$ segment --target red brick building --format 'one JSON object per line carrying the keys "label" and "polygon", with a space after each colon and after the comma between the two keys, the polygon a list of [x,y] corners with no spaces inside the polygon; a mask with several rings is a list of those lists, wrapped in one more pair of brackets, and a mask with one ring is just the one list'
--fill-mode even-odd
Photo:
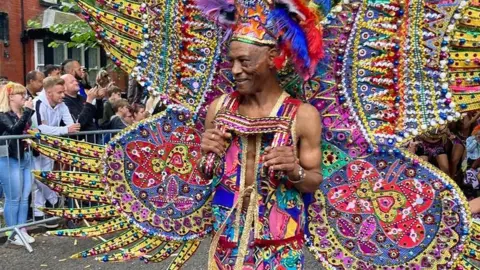
{"label": "red brick building", "polygon": [[[66,59],[72,58],[78,60],[84,66],[88,68],[91,82],[93,82],[96,74],[100,68],[107,66],[107,58],[103,50],[99,48],[92,48],[88,49],[78,48],[68,48],[65,43],[56,48],[47,47],[49,43],[54,40],[61,43],[69,40],[69,36],[55,34],[48,31],[49,26],[56,23],[67,22],[78,19],[74,13],[67,13],[57,10],[61,0],[3,0],[0,6],[0,77],[4,76],[13,81],[24,83],[25,74],[34,69],[43,70],[46,65],[51,64],[59,65]],[[126,88],[127,76],[124,72],[116,72],[111,75],[120,87]],[[33,18],[40,23],[42,27],[35,29],[27,29],[27,22]]]}

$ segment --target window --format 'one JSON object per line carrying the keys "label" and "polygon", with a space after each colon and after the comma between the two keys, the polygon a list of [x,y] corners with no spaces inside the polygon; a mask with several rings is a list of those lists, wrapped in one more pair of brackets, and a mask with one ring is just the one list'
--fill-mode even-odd
{"label": "window", "polygon": [[44,41],[42,40],[35,40],[34,43],[35,64],[35,69],[41,71],[43,71],[45,67],[45,58]]}
{"label": "window", "polygon": [[67,47],[66,43],[62,42],[57,42],[61,44],[58,47],[54,48],[53,49],[53,62],[55,65],[59,65],[65,60],[68,58],[68,54]]}
{"label": "window", "polygon": [[100,58],[100,49],[98,48],[89,48],[86,52],[87,65],[89,77],[89,81],[92,86],[95,85],[96,81],[96,77],[101,67]]}
{"label": "window", "polygon": [[81,63],[82,67],[84,65],[84,61],[83,48],[71,48],[70,51],[70,53],[68,57],[69,59],[73,59],[77,60]]}
{"label": "window", "polygon": [[82,47],[78,48],[68,48],[67,43],[62,41],[55,41],[61,45],[55,48],[49,48],[52,52],[50,56],[45,59],[45,49],[47,49],[49,41],[39,40],[35,40],[34,46],[35,58],[35,68],[38,70],[43,71],[46,63],[52,63],[56,65],[61,65],[62,62],[67,59],[74,59],[79,61],[80,65],[88,69],[89,81],[92,86],[95,85],[95,80],[98,73],[101,67],[100,52],[100,48],[90,48],[86,50]]}
{"label": "window", "polygon": [[9,41],[9,31],[8,18],[8,14],[0,12],[0,41],[7,42]]}

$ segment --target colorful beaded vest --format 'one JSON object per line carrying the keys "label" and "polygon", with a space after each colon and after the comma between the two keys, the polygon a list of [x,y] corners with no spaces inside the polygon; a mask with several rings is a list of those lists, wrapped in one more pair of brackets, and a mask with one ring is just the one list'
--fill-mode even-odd
{"label": "colorful beaded vest", "polygon": [[[300,100],[295,99],[284,93],[280,96],[269,117],[252,119],[237,114],[239,103],[238,92],[221,98],[220,107],[215,119],[215,123],[232,132],[232,139],[224,157],[224,170],[221,176],[212,201],[212,206],[215,219],[215,229],[217,233],[213,241],[210,256],[217,250],[237,250],[236,265],[242,265],[249,244],[250,249],[255,246],[262,247],[289,244],[301,245],[303,237],[304,215],[304,208],[301,193],[290,184],[285,177],[272,174],[264,170],[260,158],[267,146],[296,146],[296,140],[294,127],[296,112],[301,104]],[[245,187],[246,170],[247,156],[248,140],[250,136],[255,136],[256,143],[255,164],[255,181],[251,187]],[[242,211],[245,190],[253,188],[247,211]],[[221,264],[234,266],[230,260]],[[216,259],[218,265],[219,255]]]}

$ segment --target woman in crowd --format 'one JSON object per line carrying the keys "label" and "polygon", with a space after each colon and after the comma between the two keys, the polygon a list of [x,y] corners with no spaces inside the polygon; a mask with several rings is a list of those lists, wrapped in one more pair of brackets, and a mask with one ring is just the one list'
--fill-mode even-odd
{"label": "woman in crowd", "polygon": [[[4,217],[7,226],[13,226],[26,223],[28,210],[28,198],[31,191],[32,182],[31,167],[31,157],[26,142],[18,140],[5,140],[1,145],[8,145],[8,155],[0,158],[0,167],[9,171],[1,173],[1,181],[3,184],[5,196]],[[26,88],[20,84],[9,82],[0,91],[0,129],[3,135],[20,135],[25,134],[31,125],[31,118],[33,114],[33,103],[31,99],[26,100]],[[35,241],[33,237],[29,236],[25,228],[22,228],[21,231],[26,240],[31,244]],[[13,244],[23,245],[17,234],[12,240]]]}
{"label": "woman in crowd", "polygon": [[455,136],[456,137],[452,140],[453,146],[451,152],[449,168],[450,168],[450,175],[452,179],[456,179],[457,174],[458,166],[461,161],[465,156],[465,149],[466,141],[470,134],[472,129],[472,125],[476,123],[477,119],[480,118],[480,112],[470,112],[465,114],[463,118],[452,124],[452,128],[450,129]]}
{"label": "woman in crowd", "polygon": [[146,110],[144,105],[140,104],[134,104],[130,107],[132,107],[132,110],[133,120],[135,123],[147,118],[148,117],[148,113]]}
{"label": "woman in crowd", "polygon": [[446,146],[449,139],[455,138],[446,125],[443,125],[436,129],[429,131],[422,135],[418,137],[421,142],[418,146],[422,149],[422,153],[417,153],[417,155],[426,156],[430,159],[436,159],[438,166],[438,168],[448,175],[450,174],[449,166],[449,162],[447,154]]}

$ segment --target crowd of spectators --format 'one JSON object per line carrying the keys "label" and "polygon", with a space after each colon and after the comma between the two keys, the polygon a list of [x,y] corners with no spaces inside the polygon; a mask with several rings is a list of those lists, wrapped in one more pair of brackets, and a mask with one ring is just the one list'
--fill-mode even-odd
{"label": "crowd of spectators", "polygon": [[[133,80],[128,83],[135,83],[124,90],[116,85],[106,70],[98,71],[94,86],[90,85],[87,71],[78,61],[70,59],[63,62],[60,66],[48,65],[43,72],[34,70],[27,73],[25,86],[15,82],[9,82],[7,78],[0,78],[0,135],[26,135],[28,130],[36,130],[41,133],[52,135],[62,135],[77,134],[76,139],[82,139],[94,143],[105,143],[102,132],[91,133],[81,135],[77,133],[84,131],[118,130],[149,117],[144,105],[140,104],[143,92],[141,86]],[[49,171],[60,167],[52,159],[38,154],[29,147],[24,141],[17,139],[4,139],[0,138],[0,171],[9,173],[0,173],[0,210],[3,214],[7,226],[12,226],[26,222],[30,215],[35,222],[50,217],[42,212],[41,208],[48,206],[57,207],[65,203],[62,197],[48,186],[37,180],[32,179],[31,170]],[[60,225],[53,218],[41,225],[50,228],[56,228]],[[22,233],[27,241],[31,243],[36,240],[23,228]],[[13,244],[24,245],[19,237],[15,236],[11,240]],[[126,99],[128,93],[129,98],[130,102]]]}

